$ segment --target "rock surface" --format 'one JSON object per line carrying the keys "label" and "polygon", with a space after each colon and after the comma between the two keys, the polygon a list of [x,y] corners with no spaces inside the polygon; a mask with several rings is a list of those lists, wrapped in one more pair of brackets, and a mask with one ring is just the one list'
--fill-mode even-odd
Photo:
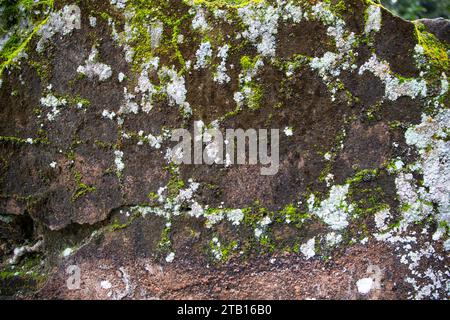
{"label": "rock surface", "polygon": [[[176,299],[180,298],[269,299],[445,299],[450,293],[449,271],[450,169],[450,116],[448,86],[449,62],[448,21],[439,22],[439,31],[428,21],[408,23],[371,1],[227,0],[143,0],[59,1],[42,8],[39,14],[2,37],[0,104],[0,252],[1,262],[0,295],[24,298]],[[206,128],[280,129],[280,165],[276,175],[261,176],[261,165],[176,165],[174,159],[176,142],[170,140],[171,129],[184,128],[192,132],[200,120]],[[364,284],[363,294],[356,283]]]}
{"label": "rock surface", "polygon": [[423,23],[427,28],[429,32],[433,33],[437,38],[448,43],[450,43],[450,21],[446,19],[440,18],[436,19],[422,19],[418,20],[419,23]]}

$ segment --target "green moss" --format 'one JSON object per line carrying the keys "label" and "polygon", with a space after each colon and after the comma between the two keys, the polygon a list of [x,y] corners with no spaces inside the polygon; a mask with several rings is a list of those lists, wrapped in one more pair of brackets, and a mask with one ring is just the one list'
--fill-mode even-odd
{"label": "green moss", "polygon": [[183,66],[183,70],[186,63],[178,45],[178,37],[180,34],[180,26],[183,22],[185,18],[184,16],[183,18],[176,20],[173,26],[172,31],[171,45],[174,49],[175,53],[175,55],[180,65]]}
{"label": "green moss", "polygon": [[324,168],[321,172],[318,179],[321,182],[325,182],[327,178],[332,171],[333,167],[333,162],[329,161],[328,160],[325,164]]}
{"label": "green moss", "polygon": [[0,273],[0,281],[14,280],[15,279],[20,278],[24,280],[30,280],[43,281],[45,278],[45,276],[35,272],[13,271],[3,271],[1,272]]}
{"label": "green moss", "polygon": [[148,194],[148,198],[151,200],[156,200],[160,197],[156,194],[157,193],[151,192]]}
{"label": "green moss", "polygon": [[96,188],[91,186],[89,186],[83,183],[79,183],[77,189],[74,194],[73,194],[71,199],[74,202],[80,198],[91,192],[97,191],[96,190]]}
{"label": "green moss", "polygon": [[[263,95],[263,89],[261,85],[253,81],[248,82],[244,82],[246,83],[239,87],[241,92],[246,92],[245,96],[248,107],[252,110],[256,110],[260,108]],[[255,68],[257,61],[260,60],[260,56],[256,56],[252,58],[248,56],[243,55],[240,60],[241,68],[244,73]]]}
{"label": "green moss", "polygon": [[367,225],[368,225],[369,221],[373,221],[373,216],[378,212],[390,208],[390,206],[385,202],[387,197],[386,193],[377,179],[383,179],[384,171],[376,170],[361,170],[353,177],[348,179],[347,183],[351,183],[347,197],[353,208],[352,214],[350,217],[351,225],[346,231],[344,235],[344,244],[353,238],[361,238],[370,237],[370,231]]}
{"label": "green moss", "polygon": [[403,169],[401,168],[397,168],[397,162],[402,160],[400,159],[402,158],[393,158],[389,160],[388,160],[383,163],[383,167],[389,172],[391,173],[395,173],[400,171]]}
{"label": "green moss", "polygon": [[276,251],[276,244],[271,238],[268,233],[262,234],[259,240],[259,243],[261,247],[261,250],[264,252],[272,253]]}
{"label": "green moss", "polygon": [[245,208],[241,209],[244,215],[243,221],[244,225],[254,228],[258,226],[258,222],[259,222],[266,216],[270,216],[268,217],[273,218],[274,214],[275,213],[271,212],[266,208],[260,205],[260,204],[257,200],[252,207]]}
{"label": "green moss", "polygon": [[68,160],[73,161],[75,161],[76,157],[76,154],[74,150],[72,149],[71,149],[67,152],[66,152],[65,156],[66,156]]}
{"label": "green moss", "polygon": [[42,59],[42,61],[38,61],[30,60],[29,63],[36,71],[39,77],[43,83],[47,83],[50,81],[51,75],[51,63],[50,61],[46,59]]}
{"label": "green moss", "polygon": [[356,202],[352,202],[352,203],[356,209],[357,216],[358,212],[362,212],[366,215],[370,215],[388,207],[383,202],[384,191],[379,187],[372,189],[363,189],[351,190],[349,197],[355,198],[357,194],[358,199],[359,198]]}
{"label": "green moss", "polygon": [[220,118],[221,121],[225,120],[231,117],[233,117],[239,114],[242,110],[242,108],[238,106],[233,110],[231,111],[226,113],[226,114],[221,117]]}
{"label": "green moss", "polygon": [[389,128],[392,129],[398,129],[403,127],[403,125],[400,121],[396,120],[392,121],[391,120],[388,124]]}
{"label": "green moss", "polygon": [[366,113],[367,119],[370,121],[376,121],[380,120],[380,113],[382,105],[381,103],[376,103],[376,104],[369,107]]}
{"label": "green moss", "polygon": [[387,232],[393,229],[399,228],[401,223],[401,219],[398,220],[393,222],[389,224],[389,225],[386,231]]}
{"label": "green moss", "polygon": [[89,107],[91,103],[89,100],[78,95],[74,96],[71,96],[67,97],[67,100],[69,104],[76,106],[81,106],[82,108]]}
{"label": "green moss", "polygon": [[26,139],[18,138],[19,137],[7,136],[0,136],[0,143],[9,143],[19,145],[23,144],[27,144]]}
{"label": "green moss", "polygon": [[0,280],[7,280],[15,277],[19,275],[18,274],[17,272],[6,271],[2,271],[1,273],[0,271]]}
{"label": "green moss", "polygon": [[296,242],[292,248],[292,252],[296,253],[297,254],[301,253],[300,252],[300,250],[301,244],[297,242],[297,244]]}
{"label": "green moss", "polygon": [[445,230],[445,235],[447,236],[445,236],[447,239],[450,234],[450,225],[445,221],[441,221],[439,224],[439,228],[441,228]]}
{"label": "green moss", "polygon": [[107,22],[110,19],[112,19],[111,15],[109,13],[105,12],[101,12],[99,16],[101,17],[99,18],[101,18]]}

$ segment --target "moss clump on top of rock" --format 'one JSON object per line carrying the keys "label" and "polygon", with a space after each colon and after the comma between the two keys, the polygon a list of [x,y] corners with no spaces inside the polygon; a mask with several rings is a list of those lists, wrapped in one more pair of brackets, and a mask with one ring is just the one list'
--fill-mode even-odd
{"label": "moss clump on top of rock", "polygon": [[45,23],[49,13],[53,8],[53,0],[36,1],[28,0],[5,0],[0,3],[0,77],[5,68],[12,63],[17,56],[23,51],[36,33]]}

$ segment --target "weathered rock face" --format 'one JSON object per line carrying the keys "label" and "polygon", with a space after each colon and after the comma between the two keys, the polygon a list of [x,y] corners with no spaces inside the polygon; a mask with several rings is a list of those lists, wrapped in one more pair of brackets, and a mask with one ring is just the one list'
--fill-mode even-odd
{"label": "weathered rock face", "polygon": [[[213,1],[120,0],[114,1],[57,1],[29,20],[29,27],[15,29],[3,36],[0,97],[0,254],[3,258],[0,294],[24,297],[39,286],[38,298],[322,298],[447,298],[449,291],[448,263],[450,204],[450,118],[448,87],[449,59],[448,27],[441,23],[437,37],[422,24],[404,21],[373,2],[360,0],[338,1]],[[225,134],[225,129],[280,129],[279,167],[275,175],[262,175],[260,170],[268,164],[177,164],[177,142],[171,140],[171,132],[182,127],[192,133],[196,129],[216,128]],[[66,269],[80,270],[81,286],[68,286]],[[216,156],[217,147],[207,139],[205,145]]]}

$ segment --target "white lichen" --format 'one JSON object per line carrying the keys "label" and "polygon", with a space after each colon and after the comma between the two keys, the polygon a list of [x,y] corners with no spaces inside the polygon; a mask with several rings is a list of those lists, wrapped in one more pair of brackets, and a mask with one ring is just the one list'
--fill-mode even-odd
{"label": "white lichen", "polygon": [[108,119],[113,120],[116,116],[115,112],[114,111],[110,111],[105,109],[102,113],[102,117]]}
{"label": "white lichen", "polygon": [[246,103],[250,109],[258,107],[257,102],[254,98],[257,93],[259,93],[255,91],[253,80],[258,74],[260,70],[264,67],[264,63],[262,59],[258,58],[254,64],[250,67],[242,71],[239,75],[240,92],[234,92],[234,100],[239,108],[243,107],[244,103]]}
{"label": "white lichen", "polygon": [[278,23],[280,15],[279,10],[272,6],[264,6],[262,5],[258,6],[248,5],[238,9],[238,14],[247,28],[242,34],[243,37],[247,39],[256,46],[258,53],[263,56],[274,57],[276,52],[276,35],[278,31]]}
{"label": "white lichen", "polygon": [[387,229],[388,225],[387,226],[387,222],[391,215],[390,212],[391,211],[387,208],[380,211],[375,214],[374,219],[376,227],[379,231],[383,231]]}
{"label": "white lichen", "polygon": [[352,71],[357,67],[354,63],[354,57],[358,54],[352,51],[356,43],[356,37],[354,33],[347,30],[346,23],[333,12],[329,4],[320,2],[311,8],[311,18],[322,22],[327,27],[327,35],[334,39],[337,51],[335,52],[327,52],[321,57],[314,57],[310,63],[310,67],[318,72],[319,75],[330,90],[332,102],[336,100],[336,93],[342,89],[343,84],[338,78],[344,70]]}
{"label": "white lichen", "polygon": [[124,73],[120,72],[118,75],[118,79],[119,83],[123,82],[126,77]]}
{"label": "white lichen", "polygon": [[327,234],[325,238],[327,245],[332,247],[337,245],[343,241],[342,235],[339,234],[334,232],[331,232]]}
{"label": "white lichen", "polygon": [[161,21],[157,21],[153,23],[152,23],[150,27],[148,28],[150,29],[151,45],[152,49],[159,47],[162,37],[164,29],[163,27],[164,27],[163,23]]}
{"label": "white lichen", "polygon": [[[422,123],[408,129],[405,135],[407,144],[414,146],[418,149],[421,159],[421,167],[423,175],[423,184],[427,189],[419,189],[420,197],[427,201],[435,203],[438,205],[439,212],[435,218],[440,222],[450,223],[450,141],[448,141],[448,134],[450,127],[450,111],[447,109],[442,109],[434,118],[424,115],[422,117]],[[425,214],[431,210],[427,207]]]}
{"label": "white lichen", "polygon": [[180,75],[176,72],[174,67],[170,68],[164,67],[160,70],[159,74],[166,82],[161,91],[166,93],[169,98],[169,103],[172,105],[177,104],[185,115],[190,115],[192,112],[190,105],[186,100],[187,90],[185,86],[185,79]]}
{"label": "white lichen", "polygon": [[195,15],[192,21],[192,27],[194,30],[207,31],[209,28],[206,18],[205,14],[205,10],[202,8],[197,7],[195,13]]}
{"label": "white lichen", "polygon": [[139,105],[134,101],[135,97],[135,95],[131,93],[129,93],[127,88],[125,86],[124,88],[124,101],[120,108],[118,112],[119,115],[130,114],[137,114],[139,111]]}
{"label": "white lichen", "polygon": [[75,251],[71,248],[67,248],[62,252],[62,256],[65,257],[67,257],[71,255],[73,255],[71,254]]}
{"label": "white lichen", "polygon": [[105,280],[103,281],[101,281],[100,285],[102,289],[108,290],[112,288],[112,284],[109,281]]}
{"label": "white lichen", "polygon": [[257,226],[254,231],[254,234],[257,239],[259,239],[267,229],[267,228],[272,222],[271,218],[267,216],[266,216],[259,221],[258,220]]}
{"label": "white lichen", "polygon": [[335,77],[337,77],[340,75],[341,71],[340,69],[335,67],[340,64],[339,60],[338,55],[332,52],[326,52],[323,57],[319,58],[317,57],[313,58],[310,64],[311,68],[314,70],[316,70],[321,77],[326,77],[328,73],[329,74]]}

